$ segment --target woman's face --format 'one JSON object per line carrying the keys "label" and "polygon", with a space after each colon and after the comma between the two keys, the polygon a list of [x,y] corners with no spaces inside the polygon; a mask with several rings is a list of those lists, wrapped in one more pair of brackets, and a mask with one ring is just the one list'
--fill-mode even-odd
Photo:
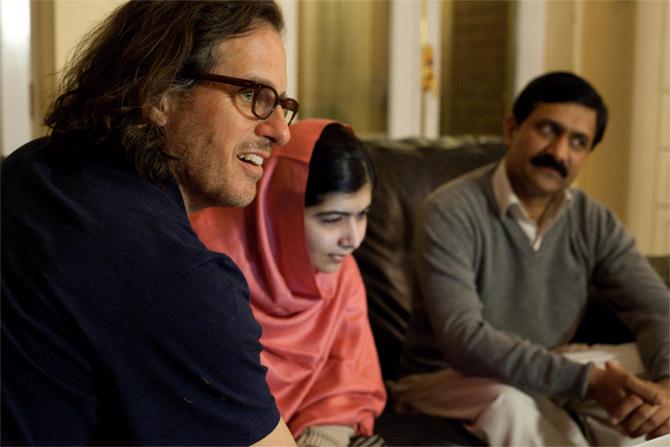
{"label": "woman's face", "polygon": [[329,273],[336,272],[341,266],[346,256],[350,255],[361,243],[364,239],[367,225],[367,216],[371,203],[372,189],[369,181],[361,189],[354,193],[334,193],[330,195],[320,204],[306,208],[304,217],[305,223],[305,237],[311,263],[317,271]]}

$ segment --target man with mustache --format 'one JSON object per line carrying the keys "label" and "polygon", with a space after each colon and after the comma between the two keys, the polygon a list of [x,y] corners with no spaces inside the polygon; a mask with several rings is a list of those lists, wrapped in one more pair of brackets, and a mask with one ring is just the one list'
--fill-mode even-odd
{"label": "man with mustache", "polygon": [[82,47],[64,75],[61,91],[46,119],[51,135],[29,142],[2,163],[2,445],[295,445],[266,383],[266,369],[260,364],[260,328],[250,311],[248,286],[241,272],[229,257],[208,251],[190,228],[187,213],[209,206],[245,206],[253,200],[264,163],[273,146],[289,142],[288,125],[298,109],[297,102],[285,96],[287,80],[281,8],[271,0],[223,2],[132,1],[122,4],[82,42]]}
{"label": "man with mustache", "polygon": [[[512,115],[504,121],[503,131],[509,151],[499,164],[482,168],[436,190],[426,199],[417,218],[415,245],[419,295],[415,297],[403,360],[405,376],[390,386],[398,407],[427,414],[459,419],[471,432],[490,445],[617,445],[640,442],[636,437],[655,438],[670,432],[670,391],[669,292],[612,212],[580,191],[569,187],[604,134],[608,112],[599,94],[588,82],[570,72],[547,73],[530,82],[515,100]],[[582,318],[593,289],[599,290],[607,304],[633,332],[637,343],[586,350],[570,343]]]}

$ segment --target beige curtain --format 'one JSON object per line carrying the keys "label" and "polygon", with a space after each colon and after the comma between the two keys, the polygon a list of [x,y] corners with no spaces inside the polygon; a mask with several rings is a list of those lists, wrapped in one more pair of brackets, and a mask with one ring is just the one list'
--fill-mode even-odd
{"label": "beige curtain", "polygon": [[337,119],[349,123],[362,136],[385,133],[387,124],[388,54],[388,20],[389,2],[380,0],[319,0],[299,2],[298,71],[299,98],[301,106],[300,119],[317,117]]}

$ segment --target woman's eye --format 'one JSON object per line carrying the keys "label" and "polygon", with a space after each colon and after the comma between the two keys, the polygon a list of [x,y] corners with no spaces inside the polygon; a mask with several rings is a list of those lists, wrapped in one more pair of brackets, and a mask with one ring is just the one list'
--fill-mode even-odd
{"label": "woman's eye", "polygon": [[326,224],[333,224],[341,221],[341,217],[329,217],[325,218],[321,218],[320,221],[321,223]]}

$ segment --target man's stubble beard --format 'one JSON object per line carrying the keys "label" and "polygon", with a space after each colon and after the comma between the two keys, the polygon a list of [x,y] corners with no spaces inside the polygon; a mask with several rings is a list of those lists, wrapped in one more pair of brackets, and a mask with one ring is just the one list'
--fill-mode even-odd
{"label": "man's stubble beard", "polygon": [[[172,162],[171,171],[178,184],[187,207],[187,212],[192,212],[209,207],[245,207],[253,201],[257,193],[256,186],[261,177],[254,179],[242,177],[241,179],[226,179],[221,177],[227,174],[225,172],[217,173],[220,168],[215,158],[202,158],[195,156],[191,150],[183,146],[179,154],[179,159]],[[251,147],[253,143],[245,142],[237,146],[241,147]],[[248,190],[253,187],[253,191]]]}

